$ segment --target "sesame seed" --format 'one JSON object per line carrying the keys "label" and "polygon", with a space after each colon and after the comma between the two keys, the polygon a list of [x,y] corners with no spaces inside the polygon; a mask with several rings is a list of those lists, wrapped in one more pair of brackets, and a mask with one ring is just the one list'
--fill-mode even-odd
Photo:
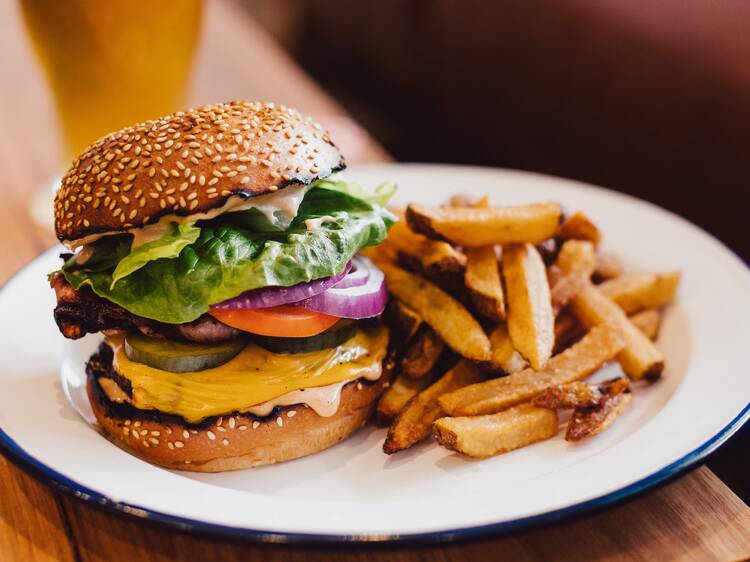
{"label": "sesame seed", "polygon": [[236,425],[236,421],[234,417],[230,417],[228,421],[228,425],[230,429],[234,429]]}
{"label": "sesame seed", "polygon": [[283,427],[283,420],[281,416],[279,416],[278,418],[277,416],[276,422],[279,427]]}
{"label": "sesame seed", "polygon": [[222,443],[224,446],[228,446],[229,445],[229,441],[228,439],[224,439],[223,438]]}
{"label": "sesame seed", "polygon": [[256,421],[253,422],[252,427],[254,429],[256,429],[260,426],[260,422],[256,420]]}
{"label": "sesame seed", "polygon": [[290,418],[295,416],[296,414],[296,410],[290,410],[289,412],[288,410],[287,416]]}
{"label": "sesame seed", "polygon": [[159,444],[159,440],[154,437],[150,437],[148,440],[150,444],[157,445]]}
{"label": "sesame seed", "polygon": [[187,430],[183,430],[182,434],[185,439],[189,439],[190,435],[188,431]]}
{"label": "sesame seed", "polygon": [[185,447],[183,442],[178,440],[174,442],[174,447],[179,448],[177,449]]}
{"label": "sesame seed", "polygon": [[216,439],[216,435],[211,431],[208,431],[207,434],[207,438],[208,436],[209,440],[214,440]]}
{"label": "sesame seed", "polygon": [[242,425],[238,426],[238,428],[240,431],[244,431],[247,430],[247,426],[245,425]]}
{"label": "sesame seed", "polygon": [[175,450],[173,449],[175,448],[173,443],[172,442],[168,442],[167,444],[169,449],[171,450]]}
{"label": "sesame seed", "polygon": [[[275,156],[283,150],[265,134],[271,132],[283,135],[292,146],[285,149],[292,150],[309,145],[309,154],[322,155],[329,140],[322,128],[290,108],[263,103],[233,102],[200,107],[155,120],[143,122],[114,133],[97,141],[78,158],[63,179],[55,207],[56,228],[59,236],[76,241],[81,235],[79,229],[121,230],[154,222],[168,209],[198,209],[200,204],[194,202],[218,197],[217,192],[207,192],[206,196],[191,196],[184,183],[206,185],[210,180],[189,171],[188,166],[198,166],[204,155],[213,160],[220,175],[213,174],[209,179],[236,178],[240,185],[250,184],[253,174],[247,175],[248,162],[268,168],[269,176],[275,180],[293,181],[291,165],[274,165]],[[165,192],[170,178],[182,178],[178,183],[185,194],[184,202],[173,194],[171,202]],[[320,166],[316,157],[310,156],[305,172],[319,173]],[[162,179],[158,187],[143,189],[141,184],[147,177],[151,180]],[[84,216],[88,209],[98,210],[105,207],[108,212],[104,214]],[[227,165],[235,160],[242,164],[233,168]],[[278,186],[267,186],[268,191],[278,190]],[[128,193],[132,190],[141,192],[133,196]],[[116,203],[112,195],[119,197]]]}

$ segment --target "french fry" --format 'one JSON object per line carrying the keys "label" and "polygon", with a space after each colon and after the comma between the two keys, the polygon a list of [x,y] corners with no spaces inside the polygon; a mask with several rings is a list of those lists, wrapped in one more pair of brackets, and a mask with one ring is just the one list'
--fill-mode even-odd
{"label": "french fry", "polygon": [[475,200],[464,194],[458,194],[451,197],[447,205],[449,207],[463,207],[486,208],[490,208],[492,205],[488,194],[483,195],[481,198]]}
{"label": "french fry", "polygon": [[417,394],[409,400],[389,429],[382,450],[388,455],[410,447],[429,436],[432,423],[443,414],[437,403],[437,398],[443,394],[477,382],[483,378],[478,368],[468,361],[462,360],[433,384]]}
{"label": "french fry", "polygon": [[491,347],[491,357],[489,363],[491,369],[508,374],[520,371],[527,367],[527,361],[514,349],[505,325],[501,324],[493,329],[489,336]]}
{"label": "french fry", "polygon": [[[578,339],[585,333],[585,329],[580,323],[574,315],[566,310],[555,318],[555,346],[554,353],[558,353],[566,348],[572,343]],[[630,321],[648,338],[653,341],[657,338],[661,322],[662,316],[661,312],[656,309],[646,309],[629,317]],[[494,355],[494,343],[492,343],[492,335],[490,335],[490,340],[493,347],[493,357]]]}
{"label": "french fry", "polygon": [[486,361],[490,359],[490,343],[482,328],[462,304],[437,286],[418,275],[406,271],[389,263],[383,262],[378,265],[385,273],[390,293],[421,316],[426,323],[431,326],[444,342],[452,349],[464,357],[478,361]]}
{"label": "french fry", "polygon": [[462,275],[466,264],[466,256],[460,251],[444,241],[432,240],[422,235],[411,231],[405,221],[401,220],[392,226],[388,233],[387,244],[395,248],[398,254],[408,262],[417,262],[420,268],[426,275],[438,277],[450,275]]}
{"label": "french fry", "polygon": [[618,417],[625,411],[632,401],[633,397],[632,393],[620,393],[607,398],[600,406],[594,408],[576,409],[571,417],[566,433],[565,441],[576,442],[588,437],[598,434],[610,426],[614,421]]}
{"label": "french fry", "polygon": [[557,409],[587,408],[597,406],[602,398],[602,393],[597,386],[585,383],[580,381],[575,382],[562,385],[557,385],[549,388],[533,398],[532,403],[537,406],[546,408]]}
{"label": "french fry", "polygon": [[423,322],[422,318],[413,310],[399,301],[393,300],[388,304],[385,313],[385,317],[392,331],[392,340],[404,344],[410,340],[417,332]]}
{"label": "french fry", "polygon": [[680,272],[655,273],[635,272],[624,274],[616,278],[603,282],[599,287],[603,294],[610,298],[628,314],[633,314],[645,309],[662,307],[670,302],[674,297],[680,282]]}
{"label": "french fry", "polygon": [[432,383],[432,376],[425,376],[418,379],[412,379],[400,373],[391,383],[381,396],[378,403],[377,410],[377,422],[379,426],[386,426],[390,425],[409,400],[427,387]]}
{"label": "french fry", "polygon": [[443,206],[452,207],[469,207],[473,206],[473,199],[466,194],[462,193],[458,193],[460,194],[455,194],[450,197],[447,203],[444,203]]}
{"label": "french fry", "polygon": [[424,325],[414,337],[405,350],[401,363],[402,371],[406,376],[413,378],[418,378],[423,377],[430,373],[441,354],[444,348],[444,343],[431,327]]}
{"label": "french fry", "polygon": [[485,317],[491,320],[497,321],[505,318],[505,300],[500,275],[500,267],[494,246],[485,246],[476,248],[467,248],[466,253],[467,260],[464,280],[467,291],[477,311]]}
{"label": "french fry", "polygon": [[583,336],[586,331],[575,316],[566,309],[559,314],[555,320],[555,345],[553,353],[558,354]]}
{"label": "french fry", "polygon": [[553,263],[547,267],[547,271],[548,283],[551,289],[552,289],[555,284],[560,281],[563,276],[561,270]]}
{"label": "french fry", "polygon": [[396,263],[398,256],[396,249],[387,240],[373,247],[362,248],[359,253],[368,258],[376,264],[383,263]]}
{"label": "french fry", "polygon": [[550,294],[553,314],[556,317],[567,304],[585,285],[588,279],[581,276],[563,276],[557,280],[555,284],[550,287]]}
{"label": "french fry", "polygon": [[554,272],[555,278],[550,290],[551,296],[552,308],[555,315],[582,289],[589,280],[595,268],[595,256],[594,247],[591,242],[578,240],[568,240],[562,246],[555,263],[548,271]]}
{"label": "french fry", "polygon": [[526,243],[537,243],[551,237],[556,231],[561,213],[560,206],[555,203],[540,203],[510,207],[493,207],[489,208],[457,207],[429,208],[412,204],[407,207],[406,218],[412,230],[434,239],[450,241],[465,247],[475,247],[499,244]]}
{"label": "french fry", "polygon": [[648,338],[653,341],[658,337],[659,330],[661,322],[661,314],[659,310],[655,309],[646,309],[631,316],[630,317],[630,321]]}
{"label": "french fry", "polygon": [[472,203],[471,206],[475,208],[488,209],[492,207],[492,203],[488,194],[484,194],[482,197]]}
{"label": "french fry", "polygon": [[610,397],[630,390],[630,382],[628,378],[624,377],[619,377],[600,383],[598,386],[599,390],[605,395]]}
{"label": "french fry", "polygon": [[507,452],[555,436],[558,431],[558,419],[556,411],[524,404],[499,413],[473,417],[440,418],[433,424],[433,433],[438,443],[447,448],[475,458],[482,458]]}
{"label": "french fry", "polygon": [[596,257],[593,244],[587,241],[574,240],[564,242],[556,259],[555,264],[560,270],[563,276],[570,275],[579,275],[587,278],[591,276],[596,266]]}
{"label": "french fry", "polygon": [[625,342],[625,346],[616,358],[625,372],[631,379],[636,380],[643,378],[656,378],[661,375],[664,365],[664,358],[662,354],[655,346],[628,318],[620,307],[607,297],[595,286],[589,284],[570,302],[570,308],[585,327],[590,328],[603,323],[615,324],[619,329]]}
{"label": "french fry", "polygon": [[508,305],[507,320],[509,333],[515,349],[537,370],[544,367],[552,353],[554,342],[554,317],[551,304],[549,287],[544,263],[535,247],[531,244],[505,246],[502,257],[503,275],[507,293]]}
{"label": "french fry", "polygon": [[578,211],[567,217],[560,225],[557,232],[557,236],[564,240],[584,240],[592,243],[597,246],[601,239],[601,233],[585,213]]}
{"label": "french fry", "polygon": [[536,248],[546,266],[550,266],[554,261],[559,250],[559,244],[555,238],[550,238],[535,245]]}
{"label": "french fry", "polygon": [[527,401],[552,386],[569,383],[584,379],[597,370],[606,362],[613,358],[623,349],[625,342],[617,326],[605,324],[594,328],[578,342],[550,360],[545,370],[539,371],[528,369],[503,377],[468,386],[440,397],[438,403],[445,413],[452,416],[468,416],[495,413]]}
{"label": "french fry", "polygon": [[619,377],[597,385],[579,381],[549,388],[535,397],[531,403],[537,406],[556,409],[581,409],[598,407],[610,398],[629,389],[630,384],[628,379],[624,377]]}
{"label": "french fry", "polygon": [[600,251],[598,251],[596,259],[596,267],[594,273],[594,280],[599,282],[617,277],[623,274],[624,270],[624,267],[619,259],[612,254]]}

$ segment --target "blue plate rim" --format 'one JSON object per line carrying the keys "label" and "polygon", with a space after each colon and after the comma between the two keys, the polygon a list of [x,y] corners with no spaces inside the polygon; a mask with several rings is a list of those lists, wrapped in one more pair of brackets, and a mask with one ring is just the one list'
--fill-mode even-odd
{"label": "blue plate rim", "polygon": [[[266,531],[210,523],[168,514],[129,503],[115,501],[102,494],[80,484],[41,462],[24,450],[0,427],[0,453],[41,482],[84,503],[111,513],[185,532],[195,532],[209,535],[270,544],[360,544],[364,543],[431,544],[501,536],[517,532],[531,530],[600,511],[633,499],[666,484],[696,468],[744,426],[750,418],[750,401],[726,426],[701,445],[659,470],[615,491],[553,511],[507,521],[456,529],[404,534],[330,534]],[[515,172],[563,180],[590,189],[600,190],[639,201],[669,214],[700,230],[748,270],[750,266],[745,260],[715,236],[681,216],[653,203],[628,194],[574,180],[522,170],[477,166],[462,167]],[[51,248],[27,262],[0,285],[0,292],[29,266],[52,250]],[[425,164],[421,163],[401,163],[407,166]]]}
{"label": "blue plate rim", "polygon": [[142,521],[159,524],[177,530],[263,543],[278,544],[387,543],[430,544],[500,536],[522,531],[531,530],[602,510],[632,499],[669,482],[699,465],[706,457],[717,450],[750,419],[749,403],[729,424],[702,445],[658,471],[616,491],[560,509],[537,515],[501,522],[464,528],[409,534],[321,534],[257,530],[205,522],[168,514],[124,502],[117,502],[100,493],[81,485],[37,460],[18,445],[5,431],[0,428],[0,453],[42,482],[67,495],[98,508],[120,515],[126,515]]}

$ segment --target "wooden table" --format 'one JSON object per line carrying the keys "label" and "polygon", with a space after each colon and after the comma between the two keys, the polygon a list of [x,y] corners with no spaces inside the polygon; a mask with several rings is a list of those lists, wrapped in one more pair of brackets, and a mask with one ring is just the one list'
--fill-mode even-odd
{"label": "wooden table", "polygon": [[[431,547],[301,547],[248,544],[198,536],[152,526],[101,511],[48,488],[0,457],[0,561],[69,561],[276,560],[495,560],[500,557],[516,560],[622,560],[734,560],[750,557],[750,509],[706,468],[701,468],[650,494],[605,512],[547,528],[510,537]],[[0,2],[0,131],[0,191],[4,197],[0,206],[0,280],[4,280],[53,242],[50,234],[34,228],[28,211],[30,194],[57,171],[56,133],[50,100],[26,43],[15,2]],[[209,0],[191,102],[198,103],[236,98],[276,100],[316,115],[342,133],[338,139],[351,162],[382,161],[388,157],[374,142],[351,133],[341,109],[304,74],[242,10],[228,0]]]}

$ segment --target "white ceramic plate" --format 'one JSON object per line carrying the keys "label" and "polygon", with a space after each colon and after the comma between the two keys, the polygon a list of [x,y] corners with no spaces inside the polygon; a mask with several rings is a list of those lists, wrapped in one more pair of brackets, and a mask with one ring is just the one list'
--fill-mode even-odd
{"label": "white ceramic plate", "polygon": [[52,321],[54,298],[45,276],[59,264],[54,250],[41,256],[8,282],[0,295],[0,355],[4,364],[0,376],[0,442],[6,453],[43,478],[76,495],[120,511],[181,526],[241,535],[266,540],[383,540],[400,539],[445,540],[460,536],[504,532],[562,518],[617,501],[652,487],[696,463],[735,432],[747,418],[750,387],[745,355],[750,337],[750,276],[744,264],[712,237],[682,219],[650,204],[613,192],[555,178],[518,172],[464,167],[413,165],[357,167],[348,174],[371,185],[390,178],[400,184],[399,202],[413,200],[434,204],[457,192],[479,195],[488,191],[496,202],[506,203],[557,200],[570,209],[583,209],[604,229],[606,247],[617,252],[630,264],[644,269],[682,269],[683,279],[677,302],[668,309],[658,343],[668,359],[665,378],[653,386],[637,386],[633,406],[610,430],[579,445],[569,445],[560,437],[484,461],[469,461],[429,443],[387,458],[381,451],[384,431],[370,426],[328,451],[288,463],[232,473],[201,475],[164,470],[142,461],[113,446],[78,415],[64,395],[60,380],[61,365],[69,381],[81,376],[85,354],[97,345],[94,336],[74,344],[63,339]]}

